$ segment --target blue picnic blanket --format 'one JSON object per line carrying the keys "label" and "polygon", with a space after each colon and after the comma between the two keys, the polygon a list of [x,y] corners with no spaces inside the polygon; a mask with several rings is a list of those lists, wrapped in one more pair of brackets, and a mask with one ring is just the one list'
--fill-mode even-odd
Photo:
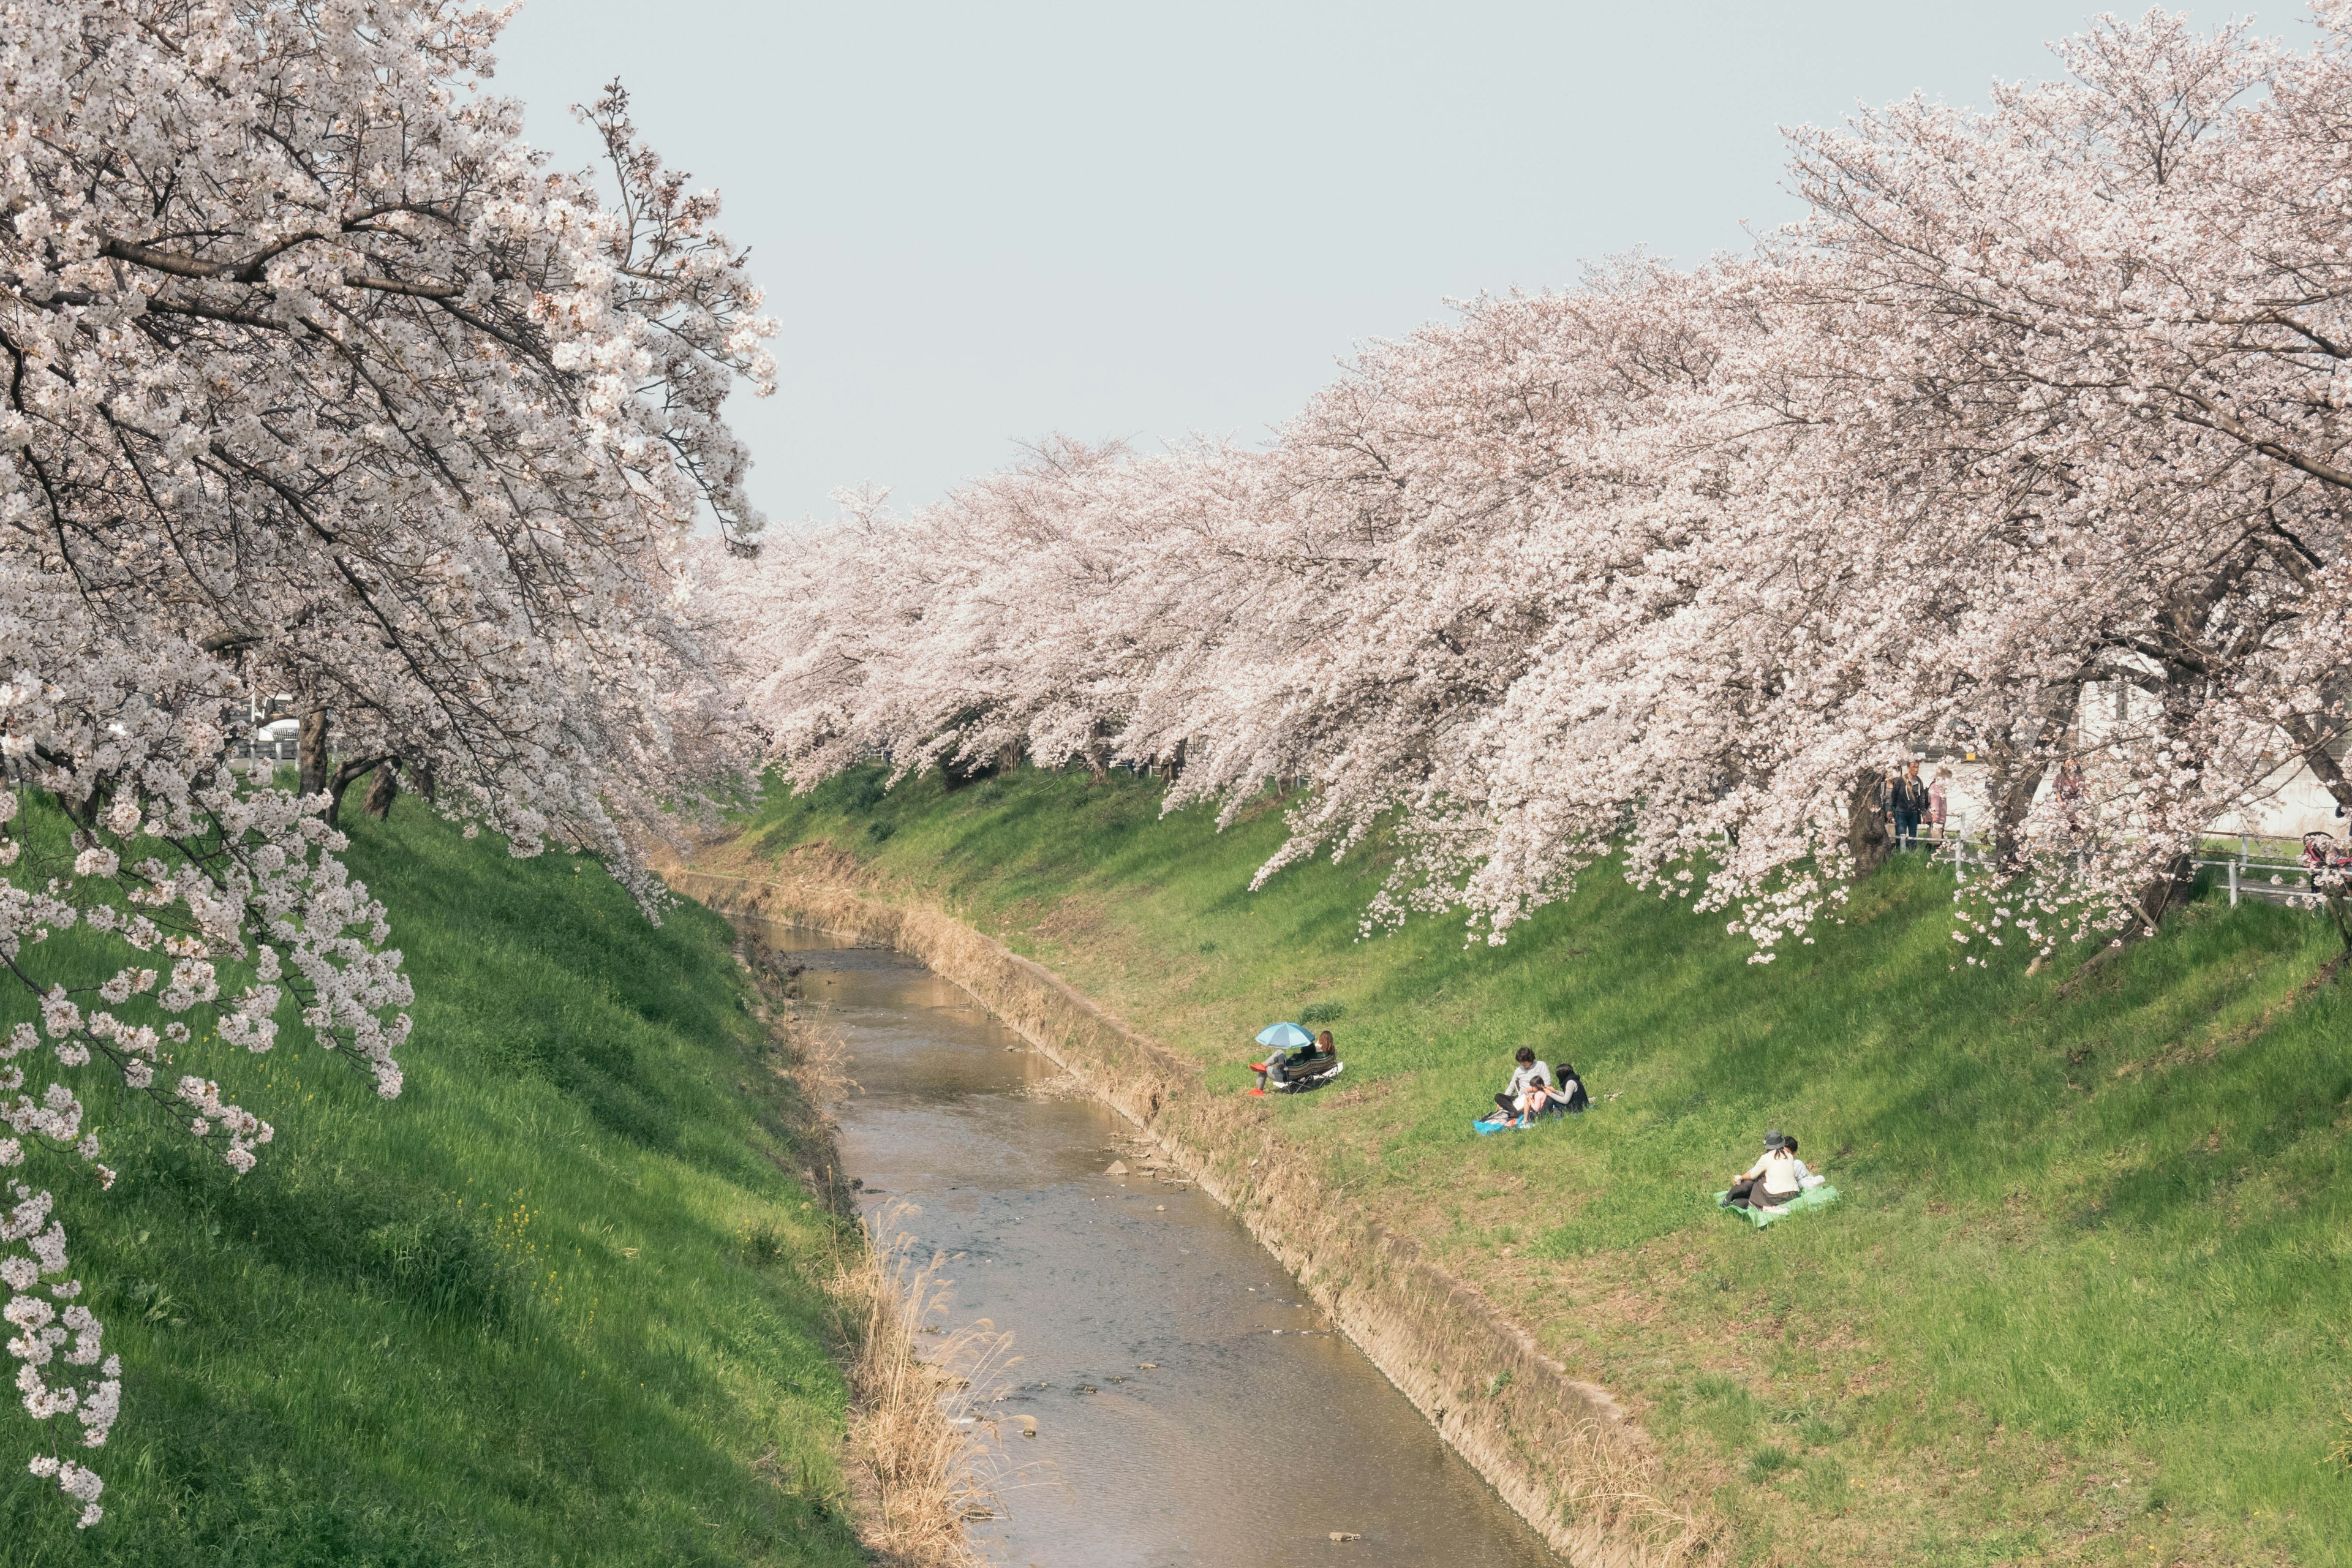
{"label": "blue picnic blanket", "polygon": [[[1528,1130],[1517,1119],[1491,1115],[1473,1121],[1473,1131],[1483,1137],[1505,1131]],[[1570,1115],[1581,1113],[1564,1110],[1543,1111],[1536,1120],[1535,1125],[1554,1121],[1563,1121]]]}
{"label": "blue picnic blanket", "polygon": [[1774,1210],[1756,1208],[1734,1208],[1727,1205],[1728,1190],[1714,1194],[1718,1206],[1747,1219],[1757,1228],[1760,1229],[1789,1215],[1828,1206],[1838,1200],[1840,1194],[1833,1185],[1826,1184],[1806,1190]]}

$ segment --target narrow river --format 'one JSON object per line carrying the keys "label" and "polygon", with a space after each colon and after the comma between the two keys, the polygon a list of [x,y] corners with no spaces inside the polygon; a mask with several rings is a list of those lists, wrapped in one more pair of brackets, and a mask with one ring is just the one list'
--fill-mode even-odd
{"label": "narrow river", "polygon": [[996,1480],[998,1517],[974,1525],[975,1545],[1002,1568],[1281,1568],[1290,1565],[1556,1567],[1556,1559],[1365,1358],[1301,1294],[1294,1279],[1213,1199],[1167,1181],[1105,1173],[1115,1159],[1139,1165],[1134,1127],[1092,1098],[1071,1094],[1060,1070],[953,985],[908,959],[788,927],[762,931],[846,1037],[857,1086],[841,1110],[845,1167],[865,1184],[866,1206],[915,1205],[898,1223],[924,1255],[945,1254],[951,1325],[984,1319],[1013,1338],[1003,1401],[980,1409],[998,1421],[1007,1468]]}

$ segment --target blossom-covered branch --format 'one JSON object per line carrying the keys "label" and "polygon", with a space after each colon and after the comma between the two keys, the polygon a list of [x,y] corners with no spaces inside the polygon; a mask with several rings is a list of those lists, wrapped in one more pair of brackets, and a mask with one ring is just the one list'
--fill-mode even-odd
{"label": "blossom-covered branch", "polygon": [[[500,12],[449,0],[24,0],[0,37],[0,975],[32,1018],[0,1038],[0,1163],[17,1182],[0,1244],[19,1393],[52,1441],[33,1466],[99,1519],[100,1479],[66,1452],[103,1444],[120,1396],[116,1367],[68,1270],[55,1182],[110,1183],[88,1090],[152,1105],[243,1174],[276,1135],[226,1085],[236,1056],[271,1050],[287,1010],[388,1100],[399,1094],[411,994],[381,905],[344,868],[335,807],[357,778],[398,776],[451,816],[505,834],[517,855],[552,842],[597,852],[651,910],[659,898],[641,847],[742,760],[740,721],[688,604],[689,536],[700,517],[743,542],[761,527],[743,488],[749,460],[721,416],[730,388],[772,389],[760,291],[715,224],[719,206],[640,142],[617,86],[583,111],[607,153],[604,172],[558,173],[519,139],[519,107],[485,90]],[[291,793],[228,765],[255,698],[293,693],[302,712],[302,778]]]}

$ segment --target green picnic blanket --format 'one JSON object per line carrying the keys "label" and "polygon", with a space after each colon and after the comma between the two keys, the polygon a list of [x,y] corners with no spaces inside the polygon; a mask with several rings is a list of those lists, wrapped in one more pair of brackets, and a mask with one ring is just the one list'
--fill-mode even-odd
{"label": "green picnic blanket", "polygon": [[1760,1209],[1729,1207],[1726,1203],[1729,1190],[1715,1194],[1717,1205],[1748,1220],[1757,1228],[1762,1228],[1789,1215],[1828,1206],[1837,1201],[1839,1194],[1834,1185],[1824,1184],[1802,1192],[1781,1206],[1781,1212],[1769,1212]]}

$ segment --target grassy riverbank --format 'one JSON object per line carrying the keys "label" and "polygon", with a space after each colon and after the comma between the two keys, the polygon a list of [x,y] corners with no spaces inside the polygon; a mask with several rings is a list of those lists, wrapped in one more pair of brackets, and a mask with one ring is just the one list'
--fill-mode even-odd
{"label": "grassy riverbank", "polygon": [[[2324,921],[2270,908],[2201,906],[2088,976],[1953,970],[1947,872],[1906,861],[1864,886],[1847,922],[1767,968],[1721,929],[1601,875],[1493,951],[1435,921],[1359,943],[1356,919],[1378,876],[1369,865],[1301,867],[1251,895],[1247,876],[1281,837],[1270,810],[1219,837],[1199,815],[1160,820],[1154,784],[1024,773],[948,794],[928,779],[884,795],[866,774],[761,808],[739,856],[942,902],[1209,1067],[1212,1086],[1238,1094],[1246,1036],[1275,1016],[1329,1017],[1350,1066],[1343,1089],[1263,1106],[1351,1195],[1421,1238],[1534,1331],[1547,1350],[1625,1399],[1656,1438],[1686,1496],[1728,1521],[1741,1563],[2352,1562],[2352,1479],[2326,1461],[2352,1402],[2352,1269],[2348,991],[2310,984],[2335,944]],[[1714,1210],[1707,1195],[1747,1160],[1766,1124],[1791,1129],[1847,1195],[1840,1207],[1755,1233]],[[1533,1133],[1477,1140],[1467,1126],[1522,1037],[1574,1060],[1606,1100],[1594,1115]]]}
{"label": "grassy riverbank", "polygon": [[[801,1108],[774,1072],[719,919],[693,905],[652,928],[594,862],[557,855],[519,862],[488,838],[469,842],[406,802],[390,824],[355,823],[352,868],[384,900],[418,994],[404,1097],[380,1104],[362,1078],[287,1031],[270,1058],[223,1063],[223,1084],[279,1129],[258,1170],[241,1180],[149,1116],[106,1112],[113,1194],[60,1193],[76,1264],[125,1366],[124,1415],[100,1456],[108,1518],[79,1535],[65,1500],[7,1458],[0,1486],[0,1558],[8,1564],[276,1565],[839,1564],[859,1563],[839,1461],[845,1400],[822,1282],[834,1269],[835,1229],[792,1175]],[[0,1457],[34,1436],[13,1405],[0,1418]]]}

